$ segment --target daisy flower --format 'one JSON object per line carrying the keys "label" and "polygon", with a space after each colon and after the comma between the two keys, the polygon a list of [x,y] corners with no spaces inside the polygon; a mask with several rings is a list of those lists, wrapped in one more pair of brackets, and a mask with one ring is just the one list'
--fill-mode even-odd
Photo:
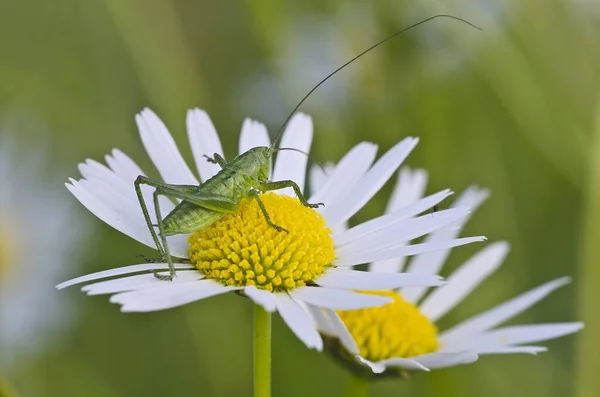
{"label": "daisy flower", "polygon": [[[362,208],[393,174],[418,142],[416,138],[405,138],[375,162],[376,146],[369,143],[359,144],[344,157],[323,186],[309,201],[326,203],[318,211],[301,205],[290,188],[260,195],[273,222],[289,232],[280,232],[267,224],[255,199],[242,199],[238,212],[223,216],[208,227],[186,235],[168,237],[171,255],[183,259],[176,264],[177,276],[173,281],[161,281],[148,271],[165,271],[165,263],[145,263],[94,273],[62,283],[57,288],[107,278],[113,279],[88,284],[81,289],[91,295],[112,294],[110,301],[119,304],[123,312],[148,312],[171,308],[227,292],[239,291],[269,312],[277,311],[295,334],[310,348],[322,349],[322,340],[309,315],[302,309],[299,302],[336,310],[379,306],[392,300],[388,297],[355,293],[356,289],[386,289],[404,286],[438,286],[443,284],[439,276],[428,274],[381,274],[351,270],[350,266],[375,260],[394,258],[480,241],[481,237],[441,240],[426,244],[403,245],[408,241],[434,231],[467,215],[469,209],[463,208],[442,211],[435,218],[429,215],[414,217],[450,194],[447,190],[416,202],[402,211],[375,219],[348,230],[336,232],[345,221]],[[84,206],[103,221],[138,241],[155,248],[133,189],[133,181],[144,172],[128,157],[116,148],[106,159],[108,167],[89,159],[78,167],[84,179],[70,181],[67,187]],[[147,108],[136,117],[143,145],[164,181],[171,184],[199,185],[199,181],[182,158],[176,145],[163,122]],[[188,112],[187,123],[188,136],[200,179],[204,182],[220,170],[219,166],[209,163],[205,157],[223,153],[217,133],[208,115],[198,108]],[[271,181],[292,180],[303,190],[307,159],[305,155],[291,151],[279,152],[270,177]],[[312,120],[304,114],[296,114],[282,135],[281,146],[309,151],[312,137]],[[255,147],[269,147],[270,141],[265,125],[246,119],[243,124],[239,144],[239,154]],[[142,191],[153,215],[152,188]],[[160,203],[165,215],[175,206],[166,198]]]}
{"label": "daisy flower", "polygon": [[[73,312],[68,300],[52,293],[52,285],[69,276],[77,261],[76,254],[72,248],[81,245],[87,232],[86,222],[74,222],[73,206],[66,203],[63,191],[56,188],[54,183],[43,177],[39,170],[45,166],[39,153],[25,155],[17,154],[17,145],[5,135],[0,141],[0,349],[0,369],[9,370],[17,359],[30,355],[43,348],[46,342],[68,325]],[[55,232],[61,230],[60,235]]]}
{"label": "daisy flower", "polygon": [[[504,322],[525,310],[570,281],[568,277],[553,280],[440,333],[436,325],[439,320],[472,292],[475,288],[500,267],[509,250],[507,242],[497,242],[487,246],[469,259],[447,278],[447,284],[428,293],[428,287],[404,287],[387,291],[363,291],[368,294],[389,297],[394,301],[382,307],[337,311],[306,305],[306,310],[311,314],[326,342],[326,349],[356,374],[366,377],[389,376],[408,377],[412,371],[424,371],[474,362],[480,355],[491,354],[525,353],[536,354],[547,349],[533,344],[573,333],[584,327],[580,322],[525,325],[498,327]],[[397,185],[389,202],[387,212],[392,214],[418,203],[426,185],[427,175],[424,171],[404,168],[400,171]],[[416,255],[407,266],[408,273],[422,275],[439,273],[450,252],[450,248]],[[424,245],[455,239],[469,217],[463,218],[428,235],[424,240]],[[478,207],[488,194],[487,190],[471,187],[454,202],[452,208]],[[371,273],[393,275],[402,270],[405,264],[404,257],[372,262],[368,267]],[[327,179],[320,170],[313,170],[313,182],[318,185]],[[440,213],[431,213],[434,219]]]}

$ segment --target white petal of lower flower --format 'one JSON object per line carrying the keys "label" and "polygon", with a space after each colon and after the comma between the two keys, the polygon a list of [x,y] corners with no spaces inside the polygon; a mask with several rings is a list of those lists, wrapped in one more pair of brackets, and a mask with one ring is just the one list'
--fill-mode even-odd
{"label": "white petal of lower flower", "polygon": [[548,348],[540,346],[516,346],[512,347],[502,346],[497,346],[491,347],[481,347],[476,349],[477,354],[483,355],[488,354],[528,354],[535,355],[539,353],[546,352]]}
{"label": "white petal of lower flower", "polygon": [[436,321],[462,301],[464,297],[468,296],[477,286],[497,269],[501,265],[509,251],[509,245],[505,242],[498,242],[489,245],[472,257],[466,262],[447,279],[448,283],[446,285],[434,290],[419,306],[420,311],[432,321]]}
{"label": "white petal of lower flower", "polygon": [[312,318],[316,325],[319,332],[326,334],[330,336],[336,337],[337,333],[333,326],[332,322],[329,317],[329,316],[325,314],[323,309],[319,307],[303,302],[298,302],[308,313]]}
{"label": "white petal of lower flower", "polygon": [[327,316],[330,320],[332,327],[335,332],[342,345],[350,354],[359,355],[359,348],[356,342],[339,316],[333,310],[329,309],[323,309],[323,311]]}
{"label": "white petal of lower flower", "polygon": [[442,242],[415,244],[385,249],[386,250],[358,253],[353,255],[337,256],[335,264],[339,267],[348,267],[370,262],[406,256],[416,255],[433,251],[445,249],[487,240],[482,236],[475,236],[477,237],[461,238]]}
{"label": "white petal of lower flower", "polygon": [[403,285],[422,285],[439,286],[444,284],[443,280],[440,276],[424,275],[419,275],[406,273],[390,274],[365,272],[347,269],[331,268],[324,274],[314,281],[323,287],[354,290],[375,290],[392,289],[397,288]]}
{"label": "white petal of lower flower", "polygon": [[338,289],[332,289],[321,287],[316,287],[307,286],[296,288],[289,293],[293,298],[317,306],[337,310],[352,310],[371,307],[381,306],[392,301],[391,298],[375,295],[362,294]]}
{"label": "white petal of lower flower", "polygon": [[465,348],[471,348],[474,346],[504,345],[509,346],[530,343],[535,343],[557,338],[576,332],[584,328],[584,324],[580,322],[575,322],[571,323],[564,323],[523,325],[506,327],[487,332],[476,339],[469,338],[463,342]]}
{"label": "white petal of lower flower", "polygon": [[[306,168],[308,157],[301,153],[293,151],[280,151],[277,154],[272,176],[272,180],[276,181],[285,180],[291,180],[297,183],[301,190],[304,191]],[[309,153],[313,135],[313,128],[312,119],[308,116],[302,113],[296,113],[290,120],[282,136],[279,146],[281,148],[295,148],[307,153]],[[278,192],[290,196],[296,196],[292,188],[286,188]]]}
{"label": "white petal of lower flower", "polygon": [[[359,224],[338,235],[334,235],[335,240],[337,245],[343,245],[370,235],[402,222],[406,225],[407,219],[413,217],[434,206],[453,193],[453,192],[447,189],[427,197],[409,205],[387,214]],[[434,217],[433,214],[428,214],[430,222],[439,219],[439,217]],[[399,237],[398,242],[403,240]],[[424,215],[423,219],[427,219]],[[434,215],[441,215],[439,213]]]}
{"label": "white petal of lower flower", "polygon": [[386,213],[392,213],[421,199],[423,196],[427,185],[428,175],[426,171],[422,169],[418,169],[412,170],[408,167],[401,167],[396,184],[388,202],[386,209]]}
{"label": "white petal of lower flower", "polygon": [[140,114],[136,115],[136,119],[143,144],[149,156],[159,172],[164,182],[171,184],[179,184],[198,185],[198,181],[191,171],[186,163],[183,159],[171,135],[164,124],[152,110],[145,108]]}
{"label": "white petal of lower flower", "polygon": [[387,368],[392,367],[402,368],[410,370],[417,370],[429,372],[431,370],[421,363],[420,363],[414,359],[400,358],[392,358],[388,359],[382,360],[376,363]]}
{"label": "white petal of lower flower", "polygon": [[355,361],[364,366],[365,366],[369,367],[372,371],[372,372],[376,374],[380,374],[384,372],[386,370],[386,366],[382,364],[373,362],[366,359],[359,355],[355,355],[354,357]]}
{"label": "white petal of lower flower", "polygon": [[221,143],[216,130],[208,114],[200,109],[196,108],[188,111],[186,120],[188,137],[198,172],[202,181],[205,181],[216,174],[220,169],[219,165],[208,162],[204,155],[211,157],[216,153],[222,156],[224,155]]}
{"label": "white petal of lower flower", "polygon": [[461,352],[445,352],[433,353],[414,357],[413,359],[429,369],[436,369],[470,363],[477,361],[479,355],[474,352],[463,351]]}
{"label": "white petal of lower flower", "polygon": [[266,147],[270,147],[270,139],[265,125],[249,118],[246,118],[243,122],[239,140],[239,144],[238,149],[240,154],[244,153],[252,148],[261,146]]}
{"label": "white petal of lower flower", "polygon": [[[82,291],[86,292],[90,295],[109,294],[113,294],[128,291],[137,290],[165,285],[165,281],[159,279],[153,274],[142,274],[138,275],[109,280],[87,285],[82,287]],[[202,279],[206,276],[195,270],[181,270],[176,273],[176,277],[169,283],[179,283]],[[159,274],[168,275],[168,271],[163,272],[159,272]]]}
{"label": "white petal of lower flower", "polygon": [[323,347],[323,341],[318,333],[312,320],[308,315],[291,297],[284,293],[276,293],[277,309],[284,321],[294,333],[307,347],[322,351]]}
{"label": "white petal of lower flower", "polygon": [[[362,178],[374,161],[377,151],[377,145],[367,142],[362,142],[351,149],[339,162],[325,184],[311,196],[309,202],[324,202],[326,206],[335,205],[335,202],[345,198],[340,196]],[[325,210],[321,207],[320,211]]]}
{"label": "white petal of lower flower", "polygon": [[[139,264],[112,269],[89,274],[69,280],[57,285],[56,288],[60,290],[61,289],[74,285],[100,279],[127,274],[149,271],[153,271],[168,270],[168,264],[164,263],[149,263],[147,264]],[[174,264],[176,269],[193,269],[194,267],[188,264]]]}
{"label": "white petal of lower flower", "polygon": [[470,335],[474,335],[485,331],[509,319],[530,307],[558,288],[565,285],[570,282],[570,277],[564,277],[552,281],[536,288],[483,313],[465,321],[440,335],[440,341],[444,344],[450,344],[462,340]]}
{"label": "white petal of lower flower", "polygon": [[[424,255],[420,255],[412,260],[407,269],[408,272],[414,272],[424,274],[435,274],[440,272],[450,252],[450,249],[446,249]],[[473,211],[488,197],[489,193],[488,189],[483,189],[473,186],[468,189],[459,196],[453,204],[451,208],[468,208]],[[432,243],[456,238],[459,234],[462,228],[470,218],[470,216],[465,216],[452,225],[453,227],[449,226],[438,230],[430,234],[424,239],[423,243]],[[408,287],[401,291],[404,298],[410,302],[415,302],[422,298],[428,289],[417,287]]]}
{"label": "white petal of lower flower", "polygon": [[202,299],[232,291],[241,289],[241,287],[233,287],[225,286],[212,280],[207,279],[180,283],[175,283],[165,282],[166,285],[157,287],[121,293],[111,297],[110,302],[122,305],[121,312],[147,312],[163,310],[180,306]]}
{"label": "white petal of lower flower", "polygon": [[348,256],[367,251],[371,251],[382,250],[396,246],[401,242],[409,241],[422,236],[452,223],[470,213],[466,208],[445,210],[434,214],[428,214],[412,219],[401,221],[395,221],[380,229],[371,233],[361,236],[343,245],[335,237],[336,247],[336,253],[340,256]]}
{"label": "white petal of lower flower", "polygon": [[259,289],[254,286],[248,286],[243,289],[245,295],[249,297],[253,301],[257,304],[263,307],[266,311],[270,312],[274,312],[276,309],[276,298],[275,294],[263,289]]}
{"label": "white petal of lower flower", "polygon": [[366,204],[372,197],[385,183],[397,169],[414,148],[418,142],[418,138],[408,137],[396,145],[380,158],[366,174],[344,194],[343,200],[336,201],[335,205],[326,206],[322,213],[327,220],[329,224],[334,225],[346,221]]}

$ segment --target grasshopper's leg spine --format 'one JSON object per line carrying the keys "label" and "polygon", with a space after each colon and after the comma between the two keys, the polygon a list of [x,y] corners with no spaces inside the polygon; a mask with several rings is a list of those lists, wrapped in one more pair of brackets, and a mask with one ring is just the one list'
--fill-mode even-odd
{"label": "grasshopper's leg spine", "polygon": [[207,160],[210,163],[217,164],[222,168],[224,168],[225,167],[227,163],[225,159],[220,155],[218,153],[214,153],[212,157],[205,155],[204,156]]}
{"label": "grasshopper's leg spine", "polygon": [[269,191],[278,190],[290,187],[293,189],[297,197],[302,204],[307,207],[312,208],[317,208],[320,206],[324,206],[324,203],[309,203],[303,195],[300,188],[294,181],[290,180],[284,180],[280,181],[268,181],[263,183],[260,187],[260,191]]}
{"label": "grasshopper's leg spine", "polygon": [[259,192],[255,190],[251,190],[251,195],[255,198],[264,217],[268,225],[273,228],[280,232],[284,232],[288,233],[288,230],[280,226],[273,223],[262,201],[259,196]]}

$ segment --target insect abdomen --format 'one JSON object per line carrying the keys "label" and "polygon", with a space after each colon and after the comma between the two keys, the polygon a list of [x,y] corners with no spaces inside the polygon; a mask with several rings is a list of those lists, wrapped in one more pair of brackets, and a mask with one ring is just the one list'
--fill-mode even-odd
{"label": "insect abdomen", "polygon": [[190,233],[209,226],[220,218],[225,215],[225,213],[206,209],[191,203],[183,201],[170,213],[163,220],[164,231],[167,236],[178,234]]}

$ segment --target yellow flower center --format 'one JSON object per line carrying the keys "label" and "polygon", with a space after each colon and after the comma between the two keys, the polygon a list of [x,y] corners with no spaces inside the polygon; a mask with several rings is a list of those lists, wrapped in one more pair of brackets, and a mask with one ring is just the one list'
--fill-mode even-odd
{"label": "yellow flower center", "polygon": [[260,197],[273,223],[288,231],[279,231],[268,224],[255,199],[249,198],[241,200],[239,211],[224,216],[210,226],[191,234],[189,238],[191,262],[208,277],[229,286],[253,286],[273,292],[284,291],[309,284],[330,267],[334,259],[334,249],[330,229],[326,227],[325,219],[317,212],[301,204],[298,199],[268,192]]}
{"label": "yellow flower center", "polygon": [[439,344],[437,337],[437,328],[428,318],[421,314],[416,306],[404,300],[396,291],[359,291],[363,293],[387,296],[394,300],[390,303],[380,307],[338,312],[342,320],[358,345],[361,355],[367,359],[374,362],[390,358],[408,358],[437,351]]}

